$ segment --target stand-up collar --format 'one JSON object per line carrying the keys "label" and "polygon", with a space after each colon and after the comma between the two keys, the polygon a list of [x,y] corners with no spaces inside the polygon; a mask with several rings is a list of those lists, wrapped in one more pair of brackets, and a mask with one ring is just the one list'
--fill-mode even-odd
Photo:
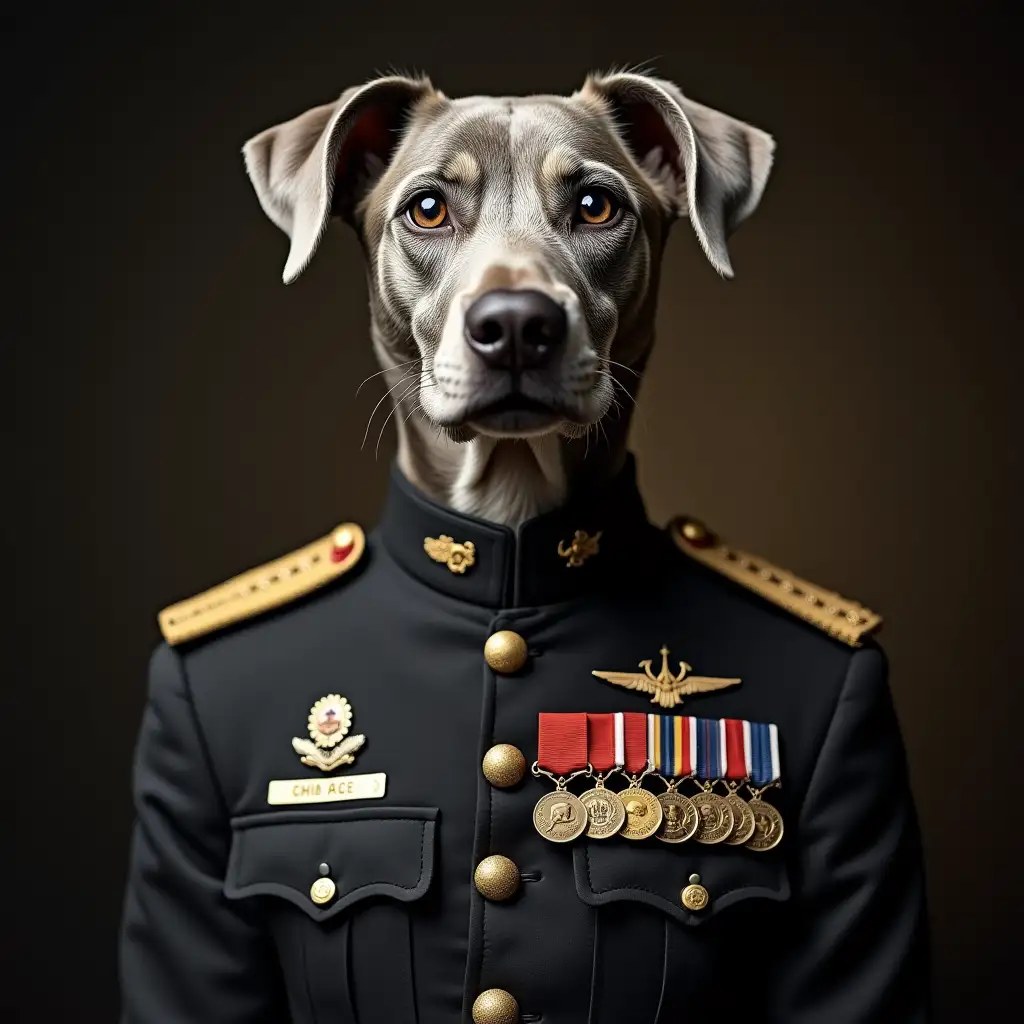
{"label": "stand-up collar", "polygon": [[466,601],[493,608],[533,606],[568,600],[621,579],[636,562],[639,553],[657,546],[661,533],[649,523],[636,483],[635,464],[631,455],[620,473],[602,488],[577,494],[563,507],[527,521],[515,529],[459,513],[435,503],[409,482],[395,465],[379,533],[388,552],[406,571],[430,587]]}

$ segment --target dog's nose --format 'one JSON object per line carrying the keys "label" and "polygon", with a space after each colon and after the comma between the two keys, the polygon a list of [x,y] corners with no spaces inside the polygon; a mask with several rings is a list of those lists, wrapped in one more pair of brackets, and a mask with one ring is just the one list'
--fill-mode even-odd
{"label": "dog's nose", "polygon": [[562,306],[541,292],[533,290],[493,290],[485,293],[475,300],[465,313],[465,328],[467,343],[489,367],[510,369],[535,368],[547,362],[564,342],[567,334],[567,317]]}

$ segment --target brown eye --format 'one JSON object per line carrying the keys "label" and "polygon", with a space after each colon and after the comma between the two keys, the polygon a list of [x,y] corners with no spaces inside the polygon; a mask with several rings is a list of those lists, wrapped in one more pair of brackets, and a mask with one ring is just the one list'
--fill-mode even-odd
{"label": "brown eye", "polygon": [[447,223],[448,215],[447,206],[442,196],[437,191],[427,191],[419,194],[413,199],[408,208],[408,215],[410,219],[417,227],[425,229],[433,229],[441,227]]}
{"label": "brown eye", "polygon": [[620,208],[616,200],[606,191],[600,188],[590,188],[582,190],[578,197],[576,215],[579,222],[592,225],[602,225],[610,223],[615,217]]}

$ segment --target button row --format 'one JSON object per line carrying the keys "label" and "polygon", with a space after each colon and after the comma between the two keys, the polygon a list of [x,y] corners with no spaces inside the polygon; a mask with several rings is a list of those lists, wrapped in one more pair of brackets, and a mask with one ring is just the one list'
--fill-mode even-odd
{"label": "button row", "polygon": [[[474,873],[474,881],[477,891],[486,899],[493,901],[506,901],[518,892],[521,881],[520,870],[512,860],[502,855],[491,855],[481,860]],[[512,744],[500,743],[491,747],[484,756],[481,767],[486,780],[495,788],[509,788],[518,784],[526,773],[527,763],[522,751]],[[485,643],[484,652],[485,661],[494,672],[506,675],[521,671],[530,656],[527,644],[522,635],[510,630],[500,630],[491,635]],[[519,1020],[519,1005],[511,994],[501,989],[489,989],[479,994],[472,1006],[473,1024],[516,1024]]]}

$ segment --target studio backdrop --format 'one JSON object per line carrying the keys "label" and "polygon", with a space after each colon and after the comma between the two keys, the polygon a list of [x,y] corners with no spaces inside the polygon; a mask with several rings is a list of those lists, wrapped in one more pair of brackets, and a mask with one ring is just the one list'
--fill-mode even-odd
{"label": "studio backdrop", "polygon": [[[708,266],[687,223],[676,225],[664,269],[655,351],[634,417],[633,444],[652,518],[696,514],[733,542],[879,609],[925,837],[940,1020],[980,1020],[1002,1003],[1021,912],[1016,820],[1019,618],[1013,573],[1021,509],[1013,500],[1020,365],[1016,311],[1021,225],[1008,27],[964,7],[956,19],[931,7],[743,4],[281,5],[232,17],[145,6],[51,20],[24,14],[9,25],[7,203],[15,234],[8,246],[7,445],[22,474],[5,499],[15,576],[6,587],[17,608],[6,642],[14,760],[7,786],[18,794],[17,865],[4,879],[25,905],[15,944],[31,966],[6,987],[5,1001],[76,1019],[116,1018],[116,937],[132,817],[128,778],[158,609],[321,535],[343,519],[374,524],[396,437],[379,381],[357,388],[374,370],[360,250],[344,227],[333,227],[316,262],[294,286],[280,283],[287,241],[261,214],[239,156],[246,138],[390,67],[426,71],[447,94],[573,91],[589,69],[644,61],[693,97],[771,131],[779,149],[763,205],[732,242],[736,280],[725,282]],[[756,968],[757,936],[736,956],[739,977]]]}

